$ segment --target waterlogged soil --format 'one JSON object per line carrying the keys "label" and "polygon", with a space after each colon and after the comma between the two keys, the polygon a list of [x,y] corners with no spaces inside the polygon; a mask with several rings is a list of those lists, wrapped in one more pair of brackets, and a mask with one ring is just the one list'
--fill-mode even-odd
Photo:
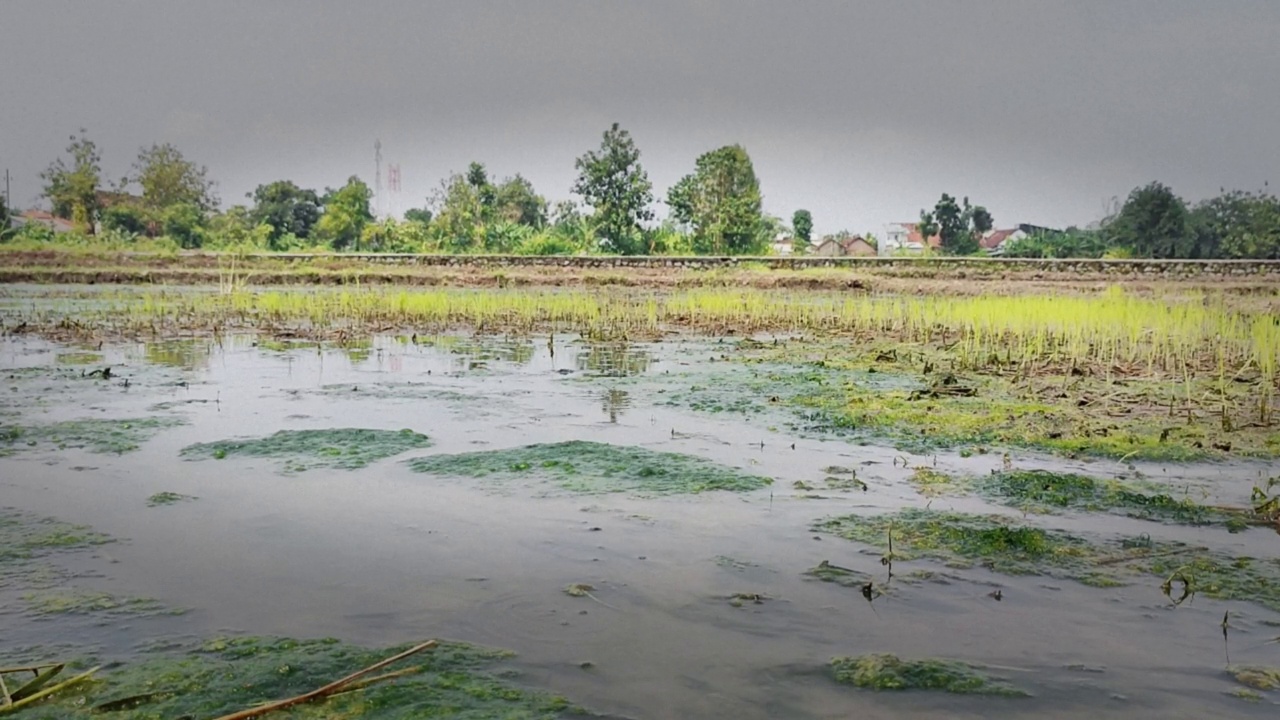
{"label": "waterlogged soil", "polygon": [[538,478],[550,480],[563,490],[583,494],[630,492],[646,495],[689,494],[720,490],[742,492],[758,490],[771,484],[770,478],[750,474],[688,455],[583,441],[570,441],[562,443],[540,444],[505,450],[482,451],[457,455],[428,456],[410,461],[409,466],[416,472],[455,477],[506,479]]}
{"label": "waterlogged soil", "polygon": [[[5,665],[73,660],[62,677],[102,664],[97,680],[15,717],[77,717],[116,700],[108,717],[212,717],[324,684],[428,638],[448,640],[441,649],[387,669],[417,671],[282,717],[573,717],[574,709],[630,718],[1193,717],[1272,718],[1280,692],[1257,680],[1280,663],[1276,535],[1262,526],[1235,533],[1211,515],[1206,524],[1124,504],[1114,490],[1192,501],[1202,509],[1248,506],[1253,489],[1280,472],[1271,461],[1125,462],[974,445],[913,455],[874,435],[802,432],[786,394],[762,395],[753,416],[695,409],[667,397],[697,374],[712,390],[757,367],[729,359],[731,343],[675,338],[660,344],[599,343],[576,337],[497,338],[409,335],[352,342],[352,347],[276,344],[235,336],[75,347],[10,336],[0,341],[5,426],[28,428],[81,420],[164,420],[128,453],[98,453],[90,443],[23,445],[0,461],[0,567]],[[282,438],[328,438],[288,450],[308,471],[283,474],[284,452],[185,459],[185,447]],[[394,441],[406,427],[416,436],[354,470],[335,465],[335,434],[348,427]],[[1093,479],[1056,488],[1011,481],[1001,490],[967,483],[1032,470]],[[921,389],[912,373],[841,371],[894,393]],[[923,466],[952,484],[943,492],[923,497],[915,482]],[[103,356],[85,367],[60,364],[56,356],[81,350]],[[32,599],[43,592],[50,606],[83,609],[44,614]]]}
{"label": "waterlogged soil", "polygon": [[1167,377],[1148,373],[1141,367],[1082,368],[1068,363],[1027,369],[999,357],[976,359],[964,356],[954,343],[878,345],[853,339],[776,338],[763,342],[749,338],[710,345],[704,362],[691,362],[658,381],[637,380],[635,384],[662,395],[666,404],[706,413],[736,416],[768,429],[783,428],[803,436],[889,445],[913,453],[949,450],[973,453],[1006,448],[1034,449],[1069,456],[1178,462],[1233,457],[1280,457],[1280,429],[1261,401],[1265,390],[1255,372],[1229,377]]}

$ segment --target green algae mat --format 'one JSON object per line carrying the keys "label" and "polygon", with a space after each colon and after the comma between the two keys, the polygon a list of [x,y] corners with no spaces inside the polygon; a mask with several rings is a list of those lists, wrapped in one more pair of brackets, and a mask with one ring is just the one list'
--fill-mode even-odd
{"label": "green algae mat", "polygon": [[[109,665],[87,680],[68,687],[43,700],[7,714],[25,720],[69,720],[104,717],[132,720],[212,719],[305,694],[397,655],[410,646],[375,651],[329,639],[315,640],[239,637],[212,640],[181,652],[145,653],[135,661]],[[519,687],[510,681],[511,672],[494,667],[510,653],[457,643],[441,643],[429,650],[407,657],[322,699],[271,712],[266,717],[288,720],[353,720],[357,719],[404,720],[423,718],[505,718],[513,720],[549,720],[587,715],[563,698]],[[16,667],[35,662],[48,664],[48,659],[5,658],[0,665]],[[71,677],[89,668],[88,660],[72,663],[60,677]]]}
{"label": "green algae mat", "polygon": [[113,538],[97,532],[86,526],[70,524],[53,518],[44,517],[0,507],[0,613],[19,611],[37,617],[68,615],[90,615],[115,618],[182,614],[182,610],[169,608],[155,600],[147,598],[123,597],[78,587],[80,576],[49,562],[55,558],[113,542]]}
{"label": "green algae mat", "polygon": [[277,460],[284,472],[295,473],[318,468],[353,470],[365,468],[371,463],[413,450],[429,447],[432,441],[426,436],[407,429],[397,431],[343,428],[338,429],[283,430],[269,436],[257,438],[234,439],[191,445],[181,451],[182,457],[189,459],[211,459],[219,460],[235,457],[267,458]]}
{"label": "green algae mat", "polygon": [[66,421],[43,425],[21,426],[0,424],[0,457],[24,450],[57,449],[81,449],[100,454],[121,454],[137,450],[141,444],[162,430],[183,424],[181,420],[174,418],[152,417],[148,418],[114,419],[89,419]]}
{"label": "green algae mat", "polygon": [[1235,532],[1247,529],[1252,523],[1264,524],[1266,519],[1247,508],[1232,509],[1201,504],[1187,497],[1175,497],[1167,492],[1168,488],[1151,482],[1126,482],[1114,479],[1101,479],[1078,474],[1053,472],[1044,470],[1007,470],[976,477],[957,477],[928,468],[917,468],[910,481],[925,496],[973,493],[1003,505],[1034,513],[1049,513],[1066,510],[1120,514],[1139,519],[1194,526],[1220,524]]}
{"label": "green algae mat", "polygon": [[937,659],[905,660],[889,654],[870,654],[856,657],[839,657],[832,660],[831,667],[836,682],[863,689],[882,691],[930,690],[959,694],[993,695],[1009,697],[1026,697],[1028,693],[991,676],[978,667],[952,660]]}
{"label": "green algae mat", "polygon": [[515,479],[524,478],[549,480],[569,492],[588,494],[631,492],[649,495],[689,494],[720,490],[743,492],[764,488],[772,482],[769,478],[753,475],[697,457],[642,448],[581,441],[549,444],[536,444],[512,449],[420,457],[407,461],[413,471],[429,474],[470,478]]}
{"label": "green algae mat", "polygon": [[1280,611],[1280,559],[1259,559],[1233,555],[1178,543],[1152,541],[1148,536],[1108,539],[1079,536],[1062,531],[1023,525],[1008,517],[910,509],[887,515],[873,516],[850,515],[820,520],[812,529],[882,549],[893,560],[933,559],[954,567],[980,566],[1004,574],[1058,576],[1101,587],[1119,586],[1144,575],[1162,578],[1161,589],[1176,605],[1199,594],[1216,599],[1253,602]]}

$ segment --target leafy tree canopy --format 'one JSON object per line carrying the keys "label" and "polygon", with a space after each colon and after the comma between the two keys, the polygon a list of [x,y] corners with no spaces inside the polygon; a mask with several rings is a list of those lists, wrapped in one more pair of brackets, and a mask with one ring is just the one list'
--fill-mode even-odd
{"label": "leafy tree canopy", "polygon": [[960,205],[954,197],[944,193],[932,211],[922,210],[918,230],[925,240],[935,235],[939,236],[943,251],[955,255],[968,255],[976,253],[980,247],[979,241],[983,234],[992,229],[994,219],[984,206],[972,206],[966,196]]}
{"label": "leafy tree canopy", "polygon": [[271,228],[270,239],[274,250],[277,241],[288,234],[301,239],[308,239],[321,214],[321,201],[314,190],[300,188],[291,181],[282,180],[260,186],[248,196],[255,202],[249,216],[253,225],[266,224]]}
{"label": "leafy tree canopy", "polygon": [[1112,243],[1130,248],[1138,257],[1157,258],[1189,257],[1194,243],[1189,214],[1185,202],[1168,187],[1157,181],[1133,190],[1119,213],[1105,228]]}
{"label": "leafy tree canopy", "polygon": [[374,219],[370,206],[373,194],[369,186],[356,176],[351,176],[345,185],[337,189],[329,188],[321,201],[324,211],[315,225],[314,238],[326,243],[336,250],[352,248],[359,250],[359,245],[365,226]]}
{"label": "leafy tree canopy", "polygon": [[604,133],[600,148],[586,153],[574,162],[579,174],[572,188],[572,192],[582,197],[587,204],[593,208],[596,233],[603,250],[628,254],[642,252],[644,246],[641,223],[652,220],[654,216],[650,206],[653,200],[652,184],[639,161],[640,154],[628,132],[615,123]]}
{"label": "leafy tree canopy", "polygon": [[219,203],[214,190],[215,183],[207,178],[207,168],[186,159],[176,147],[167,143],[140,149],[130,180],[137,183],[142,189],[143,202],[150,208],[167,208],[177,205],[190,205],[203,212],[214,210]]}
{"label": "leafy tree canopy", "polygon": [[73,221],[92,233],[99,209],[97,195],[101,179],[101,157],[95,143],[87,137],[87,130],[81,129],[78,135],[72,136],[66,150],[67,158],[58,158],[40,176],[45,183],[44,194],[51,201],[54,216]]}
{"label": "leafy tree canopy", "polygon": [[803,209],[799,209],[794,212],[792,219],[792,226],[796,239],[807,245],[811,241],[813,226],[813,219],[809,210]]}
{"label": "leafy tree canopy", "polygon": [[739,145],[723,147],[704,154],[697,159],[694,173],[683,178],[669,191],[668,202],[675,220],[693,226],[693,247],[697,252],[717,254],[741,254],[758,252],[765,242],[766,229],[761,208],[762,202],[759,185],[751,160],[745,149]]}

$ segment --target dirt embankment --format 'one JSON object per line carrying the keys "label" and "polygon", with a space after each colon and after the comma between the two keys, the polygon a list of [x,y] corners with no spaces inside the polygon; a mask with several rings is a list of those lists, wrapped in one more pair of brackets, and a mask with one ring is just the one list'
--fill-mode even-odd
{"label": "dirt embankment", "polygon": [[741,287],[764,289],[854,290],[961,293],[1018,292],[1071,288],[1087,291],[1121,283],[1137,291],[1177,284],[1182,289],[1198,288],[1270,295],[1280,293],[1280,262],[1104,261],[1027,261],[957,258],[732,258],[567,257],[267,254],[236,256],[200,252],[167,254],[0,250],[0,283],[224,285],[384,284],[455,287],[496,287],[519,286],[574,287],[613,286],[652,288]]}

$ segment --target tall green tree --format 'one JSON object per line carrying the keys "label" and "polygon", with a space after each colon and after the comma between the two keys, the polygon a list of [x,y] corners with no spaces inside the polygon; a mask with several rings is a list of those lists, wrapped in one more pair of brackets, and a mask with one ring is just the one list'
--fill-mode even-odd
{"label": "tall green tree", "polygon": [[92,234],[99,210],[98,194],[101,178],[101,157],[95,143],[87,137],[87,130],[81,129],[78,135],[71,136],[66,152],[68,159],[58,158],[40,176],[45,183],[44,194],[51,202],[54,215],[72,221]]}
{"label": "tall green tree", "polygon": [[1119,213],[1104,229],[1112,243],[1129,248],[1136,256],[1151,258],[1173,258],[1190,256],[1194,238],[1186,203],[1168,187],[1158,182],[1154,182],[1133,190]]}
{"label": "tall green tree", "polygon": [[427,208],[413,208],[406,211],[403,216],[405,221],[418,223],[424,226],[429,226],[433,218],[433,214],[431,210]]}
{"label": "tall green tree", "polygon": [[324,210],[316,224],[314,235],[316,239],[327,243],[335,250],[355,249],[360,251],[359,243],[366,225],[374,219],[370,206],[373,194],[369,186],[356,176],[351,176],[345,185],[338,189],[328,188],[322,200]]}
{"label": "tall green tree", "polygon": [[944,192],[932,211],[922,210],[918,230],[925,242],[934,235],[939,236],[943,251],[953,255],[968,255],[976,253],[980,248],[979,241],[984,233],[988,232],[993,227],[993,218],[985,207],[972,205],[966,196],[961,204],[952,196]]}
{"label": "tall green tree", "polygon": [[12,227],[13,217],[12,212],[9,207],[5,196],[0,194],[0,242],[8,240],[15,234],[16,230]]}
{"label": "tall green tree", "polygon": [[572,188],[593,210],[594,228],[603,250],[633,255],[644,250],[642,223],[652,220],[654,215],[649,205],[653,202],[652,185],[639,160],[640,154],[628,132],[615,123],[604,134],[599,150],[588,152],[576,160],[575,168],[580,173]]}
{"label": "tall green tree", "polygon": [[803,245],[807,246],[811,241],[813,226],[813,219],[809,210],[803,209],[799,209],[794,212],[792,219],[792,228],[796,239],[801,241]]}
{"label": "tall green tree", "polygon": [[475,252],[483,249],[484,241],[485,208],[481,200],[480,190],[468,175],[454,174],[442,182],[432,201],[435,209],[431,227],[432,234],[443,248],[455,252]]}
{"label": "tall green tree", "polygon": [[133,167],[133,173],[130,179],[141,187],[143,202],[150,208],[167,208],[177,205],[190,205],[203,212],[215,210],[219,202],[214,190],[216,184],[207,177],[207,168],[186,159],[180,151],[171,144],[166,143],[141,149]]}
{"label": "tall green tree", "polygon": [[1191,211],[1190,222],[1195,239],[1193,256],[1199,258],[1221,257],[1239,259],[1280,259],[1280,199],[1267,192],[1237,191],[1222,192],[1219,196],[1203,201]]}
{"label": "tall green tree", "polygon": [[730,145],[705,153],[697,159],[694,173],[683,178],[668,192],[668,203],[676,220],[692,227],[694,250],[701,253],[740,254],[759,252],[763,244],[765,231],[760,188],[750,157],[741,145]]}
{"label": "tall green tree", "polygon": [[492,204],[497,219],[537,229],[543,228],[547,223],[547,212],[548,204],[545,198],[536,193],[532,183],[517,173],[514,177],[509,178],[494,188],[494,198]]}
{"label": "tall green tree", "polygon": [[265,224],[273,229],[268,240],[272,249],[279,249],[278,245],[283,236],[290,235],[305,240],[310,238],[312,230],[321,217],[321,201],[315,190],[301,188],[291,181],[282,180],[260,186],[248,196],[255,202],[248,216],[253,225]]}

